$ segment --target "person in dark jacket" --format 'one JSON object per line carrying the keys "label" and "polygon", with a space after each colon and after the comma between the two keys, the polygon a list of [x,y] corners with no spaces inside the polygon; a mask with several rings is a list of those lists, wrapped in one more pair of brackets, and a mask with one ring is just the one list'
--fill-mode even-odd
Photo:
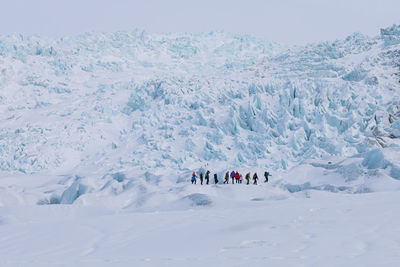
{"label": "person in dark jacket", "polygon": [[224,184],[229,184],[229,171],[227,171],[225,175],[225,179]]}
{"label": "person in dark jacket", "polygon": [[245,178],[247,182],[247,186],[250,182],[251,174],[249,173],[247,173],[245,177]]}
{"label": "person in dark jacket", "polygon": [[232,171],[230,177],[231,175],[232,183],[233,185],[234,183],[235,177],[235,173],[236,172]]}
{"label": "person in dark jacket", "polygon": [[253,178],[253,182],[254,180],[253,184],[257,185],[258,176],[257,173],[254,173]]}
{"label": "person in dark jacket", "polygon": [[203,174],[204,173],[200,172],[200,180],[202,186],[203,184]]}
{"label": "person in dark jacket", "polygon": [[209,184],[209,180],[210,178],[209,177],[210,171],[207,171],[205,176],[206,184]]}
{"label": "person in dark jacket", "polygon": [[269,181],[268,177],[271,176],[273,176],[267,171],[266,170],[264,174],[265,180],[264,182],[267,183]]}
{"label": "person in dark jacket", "polygon": [[214,177],[215,184],[218,184],[217,172],[216,174],[215,172]]}

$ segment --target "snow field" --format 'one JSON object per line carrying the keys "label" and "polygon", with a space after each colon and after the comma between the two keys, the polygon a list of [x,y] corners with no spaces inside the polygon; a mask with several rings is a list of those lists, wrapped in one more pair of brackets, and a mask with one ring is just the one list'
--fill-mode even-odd
{"label": "snow field", "polygon": [[[5,266],[124,266],[130,265],[143,266],[232,266],[336,266],[399,266],[400,228],[397,222],[397,211],[398,196],[397,192],[375,193],[355,195],[310,191],[307,199],[300,193],[292,194],[285,199],[275,200],[251,201],[252,194],[236,186],[237,194],[249,196],[247,200],[227,199],[219,200],[213,208],[196,207],[189,209],[165,211],[138,212],[126,210],[111,210],[100,206],[68,205],[1,207],[0,248],[1,254],[0,265]],[[267,195],[267,187],[260,186]]]}

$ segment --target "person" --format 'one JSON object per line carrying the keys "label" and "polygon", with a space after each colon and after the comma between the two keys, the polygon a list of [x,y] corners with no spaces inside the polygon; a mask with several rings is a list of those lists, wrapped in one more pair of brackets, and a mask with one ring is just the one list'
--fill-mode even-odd
{"label": "person", "polygon": [[254,181],[253,184],[257,185],[258,176],[257,173],[254,173],[253,178]]}
{"label": "person", "polygon": [[215,172],[214,177],[215,184],[218,184],[217,172],[216,174]]}
{"label": "person", "polygon": [[229,184],[229,171],[227,171],[225,175],[225,179],[224,184]]}
{"label": "person", "polygon": [[207,170],[205,177],[206,183],[207,184],[209,184],[209,177],[210,171]]}
{"label": "person", "polygon": [[191,182],[193,183],[191,184],[196,184],[196,176],[195,172],[193,172]]}
{"label": "person", "polygon": [[239,174],[240,178],[239,176],[239,183],[242,184],[243,178],[242,174]]}
{"label": "person", "polygon": [[250,182],[250,178],[251,176],[250,172],[246,174],[245,178],[247,181],[247,186]]}
{"label": "person", "polygon": [[203,184],[203,174],[204,173],[200,172],[200,180],[202,186]]}
{"label": "person", "polygon": [[264,174],[265,180],[264,182],[267,183],[269,181],[268,177],[271,176],[273,176],[267,171],[266,170]]}
{"label": "person", "polygon": [[234,184],[235,174],[235,173],[233,170],[231,173],[232,184]]}
{"label": "person", "polygon": [[240,176],[238,172],[239,171],[236,171],[235,176],[236,183],[239,183]]}

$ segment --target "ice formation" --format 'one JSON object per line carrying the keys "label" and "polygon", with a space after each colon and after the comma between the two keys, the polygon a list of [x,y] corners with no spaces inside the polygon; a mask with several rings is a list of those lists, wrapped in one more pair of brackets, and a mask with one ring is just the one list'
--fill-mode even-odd
{"label": "ice formation", "polygon": [[[118,195],[127,191],[134,192],[135,200],[122,205],[140,206],[142,202],[151,201],[151,193],[164,185],[171,185],[187,181],[192,170],[209,167],[221,177],[227,169],[260,170],[267,168],[281,174],[276,185],[293,192],[309,188],[336,191],[364,192],[372,189],[364,179],[371,176],[383,176],[394,181],[400,179],[400,166],[393,155],[398,155],[400,132],[400,25],[381,30],[380,35],[375,37],[354,34],[343,40],[313,44],[301,47],[284,46],[258,38],[215,32],[200,34],[150,34],[139,30],[111,33],[90,33],[80,36],[55,39],[33,36],[14,35],[0,37],[0,168],[3,177],[49,177],[46,181],[53,189],[45,191],[35,188],[33,200],[42,203],[73,203],[77,200],[88,201],[95,195]],[[319,170],[322,176],[334,177],[327,182],[293,174],[298,168]],[[211,200],[201,198],[194,192],[188,199],[200,205]],[[334,165],[327,165],[327,161],[334,159]]]}

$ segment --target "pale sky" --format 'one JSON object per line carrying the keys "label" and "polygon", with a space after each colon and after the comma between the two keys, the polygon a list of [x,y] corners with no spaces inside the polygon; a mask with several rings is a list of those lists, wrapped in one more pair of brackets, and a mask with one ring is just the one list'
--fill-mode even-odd
{"label": "pale sky", "polygon": [[16,33],[55,36],[75,35],[89,31],[105,31],[130,30],[136,28],[143,29],[149,32],[189,32],[194,33],[221,30],[236,33],[244,33],[266,38],[272,41],[289,44],[303,44],[311,42],[343,38],[356,31],[373,36],[378,35],[380,28],[400,23],[400,0],[244,0],[114,0],[1,0],[0,19],[0,35]]}

